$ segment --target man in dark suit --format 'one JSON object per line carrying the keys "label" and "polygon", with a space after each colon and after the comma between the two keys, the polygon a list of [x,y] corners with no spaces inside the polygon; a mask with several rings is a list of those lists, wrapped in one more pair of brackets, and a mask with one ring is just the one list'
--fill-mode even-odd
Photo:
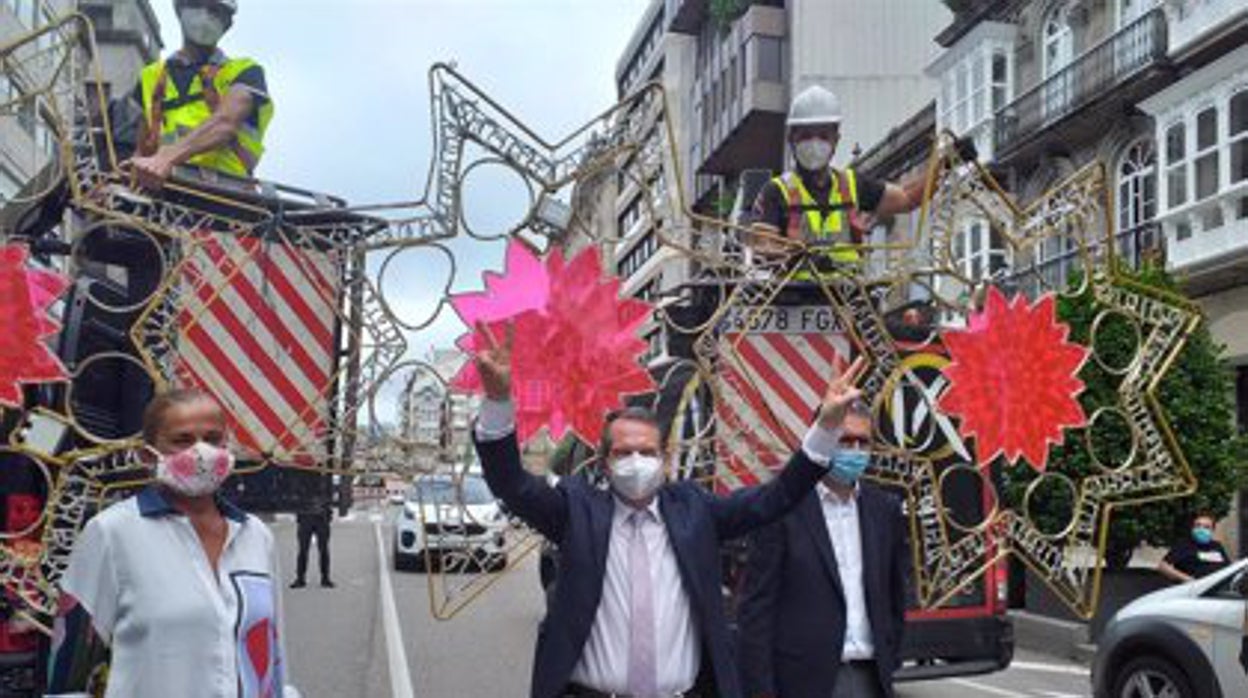
{"label": "man in dark suit", "polygon": [[865,406],[853,405],[845,417],[831,468],[815,491],[808,492],[790,515],[752,536],[740,612],[741,670],[748,698],[851,698],[892,697],[892,675],[897,667],[906,617],[906,580],[910,573],[910,547],[906,540],[906,521],[898,498],[858,479],[870,461],[871,417]]}
{"label": "man in dark suit", "polygon": [[828,474],[814,491],[808,493],[790,515],[752,536],[740,617],[742,672],[748,698],[867,698],[893,695],[891,676],[897,667],[904,624],[911,555],[906,539],[906,523],[898,498],[858,479],[868,463],[871,417],[866,408],[854,405],[844,419],[839,443]]}
{"label": "man in dark suit", "polygon": [[692,482],[667,483],[658,423],[647,410],[630,409],[616,415],[606,423],[601,454],[611,491],[590,487],[583,478],[564,477],[554,486],[524,470],[514,432],[514,412],[510,402],[510,334],[501,346],[485,327],[478,327],[489,347],[475,358],[487,396],[476,426],[477,448],[489,488],[517,515],[559,546],[561,559],[554,596],[539,631],[531,687],[532,698],[662,697],[741,698],[743,694],[721,598],[719,544],[780,518],[806,496],[827,471],[845,409],[860,396],[854,385],[867,364],[860,359],[829,385],[817,419],[784,471],[768,484],[719,498]]}

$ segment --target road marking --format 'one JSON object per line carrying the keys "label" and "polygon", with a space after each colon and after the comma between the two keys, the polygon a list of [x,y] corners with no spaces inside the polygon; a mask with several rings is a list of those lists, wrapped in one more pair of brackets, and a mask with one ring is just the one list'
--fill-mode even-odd
{"label": "road marking", "polygon": [[954,678],[947,680],[951,683],[1005,698],[1029,698],[1028,694],[979,683],[971,680]]}
{"label": "road marking", "polygon": [[1091,670],[1081,666],[1057,664],[1037,662],[1017,661],[1012,661],[1009,668],[1016,668],[1029,671],[1052,673],[1080,676],[1089,676]]}
{"label": "road marking", "polygon": [[397,608],[393,593],[389,565],[380,524],[375,524],[374,529],[378,547],[378,561],[380,568],[380,592],[384,632],[388,657],[388,665],[391,681],[393,698],[414,698],[414,692],[405,655],[405,647],[397,614]]}
{"label": "road marking", "polygon": [[384,521],[384,515],[380,513],[374,513],[369,516],[369,521],[373,523],[380,523]]}

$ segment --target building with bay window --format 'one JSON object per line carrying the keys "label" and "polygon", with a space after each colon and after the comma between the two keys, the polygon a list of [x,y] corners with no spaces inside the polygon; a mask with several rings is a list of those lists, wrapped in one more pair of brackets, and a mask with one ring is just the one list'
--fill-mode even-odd
{"label": "building with bay window", "polygon": [[[1112,190],[1109,226],[1116,255],[1133,266],[1148,258],[1162,260],[1203,308],[1211,330],[1237,371],[1237,395],[1241,427],[1248,426],[1248,2],[1231,0],[947,0],[956,18],[937,38],[945,51],[928,65],[928,74],[941,83],[935,106],[935,126],[975,140],[983,162],[987,162],[1007,189],[1023,203],[1034,199],[1089,162],[1105,164]],[[1079,254],[1073,242],[1054,237],[1027,258],[1010,260],[1001,237],[972,219],[954,242],[954,252],[969,274],[1035,293],[1064,286]],[[1241,494],[1239,511],[1226,532],[1243,554],[1248,551],[1248,496]],[[878,163],[888,161],[888,149],[870,153]]]}

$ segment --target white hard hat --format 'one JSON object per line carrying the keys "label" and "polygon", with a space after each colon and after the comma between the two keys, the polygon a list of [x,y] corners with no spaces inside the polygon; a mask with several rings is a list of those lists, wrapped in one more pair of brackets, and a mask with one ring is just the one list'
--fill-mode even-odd
{"label": "white hard hat", "polygon": [[[237,12],[238,8],[238,0],[211,0],[206,4],[211,4],[226,10],[233,14]],[[175,8],[178,8],[187,3],[188,0],[175,0]]]}
{"label": "white hard hat", "polygon": [[806,88],[793,99],[786,122],[789,127],[807,125],[839,124],[842,120],[842,113],[838,97],[833,92],[817,85]]}

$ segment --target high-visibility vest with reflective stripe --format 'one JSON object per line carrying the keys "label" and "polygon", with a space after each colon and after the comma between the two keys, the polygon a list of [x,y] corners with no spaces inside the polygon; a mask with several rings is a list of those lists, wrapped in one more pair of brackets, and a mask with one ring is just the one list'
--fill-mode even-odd
{"label": "high-visibility vest with reflective stripe", "polygon": [[[185,95],[179,95],[177,87],[168,75],[165,60],[145,66],[141,76],[143,103],[148,138],[153,141],[144,146],[154,145],[158,133],[159,143],[168,144],[176,142],[207,121],[219,106],[221,98],[227,93],[241,74],[258,63],[250,59],[228,59],[220,64],[207,64],[193,78]],[[259,109],[257,124],[244,123],[232,144],[192,157],[188,163],[240,177],[250,177],[264,152],[263,139],[273,115],[272,100],[265,100]]]}
{"label": "high-visibility vest with reflective stripe", "polygon": [[825,243],[831,246],[825,255],[835,261],[851,263],[860,261],[859,253],[855,248],[836,242],[838,238],[852,240],[851,217],[857,209],[858,197],[856,173],[851,169],[846,169],[843,175],[835,169],[830,169],[829,210],[826,216],[822,214],[820,207],[804,185],[799,175],[791,171],[773,178],[785,199],[788,211],[787,230],[789,238],[803,240],[809,243]]}

